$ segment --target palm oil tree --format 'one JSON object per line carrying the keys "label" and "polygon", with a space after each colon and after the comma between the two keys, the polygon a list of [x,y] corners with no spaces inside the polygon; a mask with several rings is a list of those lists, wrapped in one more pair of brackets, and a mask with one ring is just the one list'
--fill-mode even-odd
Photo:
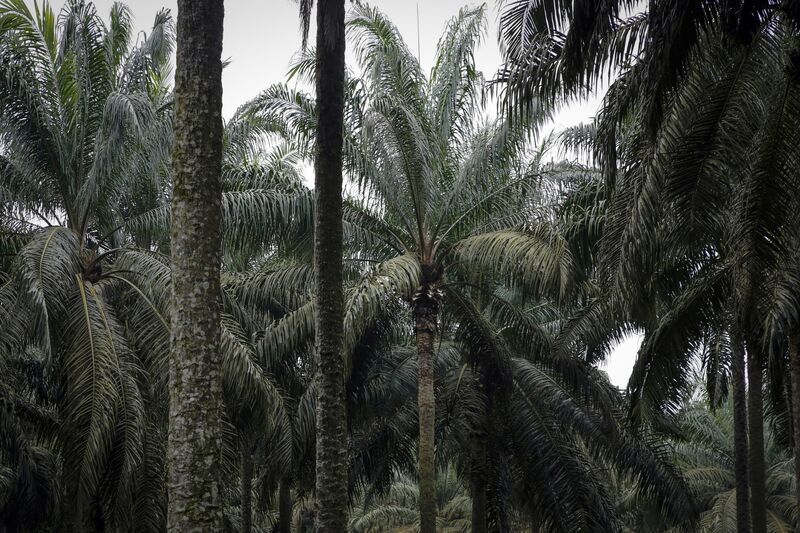
{"label": "palm oil tree", "polygon": [[170,394],[169,435],[167,451],[169,496],[167,530],[175,532],[221,531],[223,527],[220,479],[222,454],[222,420],[221,327],[220,323],[222,302],[220,283],[221,253],[221,173],[223,141],[221,59],[224,9],[222,0],[182,0],[178,3],[174,135],[172,163],[171,255],[172,259],[172,329],[169,390]]}
{"label": "palm oil tree", "polygon": [[[317,0],[316,56],[314,74],[317,100],[315,166],[314,270],[316,279],[315,298],[315,328],[317,359],[317,386],[316,529],[323,533],[344,531],[346,527],[347,443],[343,360],[342,356],[344,305],[342,267],[343,258],[342,227],[343,139],[345,75],[345,0]],[[307,37],[313,0],[300,0],[304,46]]]}

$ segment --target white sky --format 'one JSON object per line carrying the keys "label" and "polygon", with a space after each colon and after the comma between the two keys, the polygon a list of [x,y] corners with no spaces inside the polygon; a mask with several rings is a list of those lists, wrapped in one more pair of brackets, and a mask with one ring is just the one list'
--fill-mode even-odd
{"label": "white sky", "polygon": [[[230,117],[237,107],[253,97],[270,85],[284,80],[286,72],[301,44],[297,4],[290,0],[226,0],[223,57],[232,61],[223,74],[223,115]],[[473,0],[372,0],[371,4],[380,8],[393,21],[414,51],[418,45],[422,65],[426,70],[430,69],[435,55],[437,42],[447,22],[463,5],[477,5]],[[476,54],[476,65],[490,79],[500,64],[500,52],[497,37],[498,15],[498,0],[488,0],[488,34]],[[605,368],[614,384],[625,387],[639,344],[638,336],[625,341],[611,354]],[[148,32],[157,9],[170,8],[174,17],[177,13],[177,0],[127,0],[134,14],[136,27]],[[573,105],[556,115],[552,128],[556,130],[590,120],[598,107],[599,98],[595,97],[584,103]],[[114,0],[93,0],[99,11],[105,18]],[[60,0],[51,0],[56,10],[64,3]],[[419,13],[419,33],[417,23],[417,9]],[[313,26],[310,38],[313,43]]]}

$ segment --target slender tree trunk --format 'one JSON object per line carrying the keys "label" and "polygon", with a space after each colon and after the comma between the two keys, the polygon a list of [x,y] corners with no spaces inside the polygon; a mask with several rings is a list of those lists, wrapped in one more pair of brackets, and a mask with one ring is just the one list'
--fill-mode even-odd
{"label": "slender tree trunk", "polygon": [[764,441],[763,408],[763,382],[761,353],[755,349],[756,344],[754,342],[752,348],[748,350],[747,366],[748,370],[748,418],[749,440],[750,507],[753,533],[767,533]]}
{"label": "slender tree trunk", "polygon": [[790,375],[791,391],[792,395],[791,402],[794,456],[797,508],[800,509],[800,330],[794,330],[789,337],[789,353]]}
{"label": "slender tree trunk", "polygon": [[315,215],[314,266],[316,278],[315,303],[316,309],[317,394],[316,487],[317,508],[316,517],[316,533],[343,533],[347,528],[347,441],[343,361],[342,356],[343,320],[342,257],[342,171],[345,39],[344,20],[344,0],[319,0],[317,6],[316,72],[317,124],[315,171]]}
{"label": "slender tree trunk", "polygon": [[508,459],[509,455],[508,451],[500,441],[490,442],[489,449],[489,467],[492,474],[487,491],[489,532],[494,533],[511,533],[510,506],[511,478],[510,468]]}
{"label": "slender tree trunk", "polygon": [[734,440],[735,478],[737,511],[737,533],[750,533],[751,529],[750,520],[748,462],[747,421],[747,408],[745,374],[745,360],[744,347],[741,340],[732,339],[732,369]]}
{"label": "slender tree trunk", "polygon": [[487,533],[488,529],[487,512],[487,474],[485,436],[481,435],[477,435],[473,437],[473,445],[474,445],[470,476],[470,490],[472,501],[472,513],[471,517],[472,533]]}
{"label": "slender tree trunk", "polygon": [[280,481],[279,490],[279,533],[291,533],[292,528],[293,510],[293,501],[292,501],[290,481],[285,479]]}
{"label": "slender tree trunk", "polygon": [[241,500],[240,504],[241,512],[241,529],[242,533],[252,533],[252,492],[253,470],[253,461],[250,446],[245,444],[241,453]]}
{"label": "slender tree trunk", "polygon": [[222,531],[223,520],[219,486],[222,439],[221,417],[222,403],[220,376],[220,275],[222,114],[222,66],[223,0],[178,0],[177,48],[174,97],[175,101],[171,245],[173,302],[172,309],[172,339],[170,370],[170,429],[168,441],[168,531],[184,533]]}
{"label": "slender tree trunk", "polygon": [[418,371],[418,396],[419,430],[418,461],[419,491],[420,533],[435,533],[437,509],[436,493],[435,450],[435,407],[434,374],[435,362],[434,341],[437,328],[438,312],[438,302],[428,294],[432,292],[425,286],[416,294],[413,309],[415,327]]}

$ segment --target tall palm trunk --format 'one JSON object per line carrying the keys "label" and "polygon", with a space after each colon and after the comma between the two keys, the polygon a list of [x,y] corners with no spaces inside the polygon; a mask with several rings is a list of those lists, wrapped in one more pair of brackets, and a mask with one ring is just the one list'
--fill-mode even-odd
{"label": "tall palm trunk", "polygon": [[510,509],[511,475],[509,461],[509,454],[503,443],[495,438],[494,442],[490,441],[488,459],[489,468],[492,473],[487,490],[489,531],[493,533],[511,533]]}
{"label": "tall palm trunk", "polygon": [[315,162],[315,210],[314,269],[316,277],[315,302],[316,308],[317,396],[316,473],[316,496],[317,500],[316,529],[317,533],[340,533],[346,530],[347,518],[347,442],[342,341],[343,337],[342,238],[342,166],[345,57],[344,0],[319,0],[317,7],[316,71],[317,127]]}
{"label": "tall palm trunk", "polygon": [[508,415],[511,411],[511,392],[513,388],[513,379],[509,360],[505,358],[498,358],[485,368],[487,398],[489,403],[487,459],[488,469],[491,473],[487,489],[488,511],[488,530],[494,533],[511,533],[510,499],[511,489],[510,451],[507,442],[503,436],[510,434]]}
{"label": "tall palm trunk", "polygon": [[435,405],[434,376],[435,360],[434,343],[437,327],[439,304],[435,292],[427,282],[415,295],[413,306],[413,316],[415,329],[418,372],[418,392],[419,434],[418,457],[419,492],[420,533],[435,533],[437,509],[436,496],[435,447]]}
{"label": "tall palm trunk", "polygon": [[800,330],[794,330],[789,337],[789,356],[790,374],[791,394],[792,392],[791,405],[793,436],[794,456],[797,508],[800,509]]}
{"label": "tall palm trunk", "polygon": [[252,533],[252,493],[253,471],[253,462],[251,450],[250,446],[244,445],[241,454],[241,483],[240,494],[241,500],[240,504],[241,514],[241,533]]}
{"label": "tall palm trunk", "polygon": [[488,522],[487,517],[487,487],[485,469],[485,463],[480,471],[476,471],[474,465],[471,473],[470,490],[472,497],[471,526],[472,533],[487,533],[487,526]]}
{"label": "tall palm trunk", "polygon": [[732,341],[732,359],[733,414],[734,430],[734,445],[735,475],[737,514],[737,533],[750,533],[751,529],[750,520],[749,495],[748,460],[747,421],[747,408],[745,374],[745,356],[743,342],[735,337]]}
{"label": "tall palm trunk", "polygon": [[[748,374],[748,415],[749,437],[749,455],[750,503],[752,526],[753,533],[767,533],[766,499],[763,410],[763,379],[760,352],[751,348],[748,352],[747,364]],[[752,348],[756,347],[756,343],[752,343]]]}
{"label": "tall palm trunk", "polygon": [[477,434],[472,437],[473,441],[473,446],[471,462],[470,483],[470,492],[472,500],[471,529],[472,533],[487,533],[487,527],[488,523],[487,514],[487,469],[486,446],[485,442],[486,438],[484,434]]}
{"label": "tall palm trunk", "polygon": [[279,485],[279,533],[291,533],[292,525],[293,505],[290,488],[291,488],[289,479],[282,479]]}
{"label": "tall palm trunk", "polygon": [[173,301],[172,306],[172,340],[170,370],[170,407],[168,449],[168,530],[175,532],[221,531],[223,527],[221,492],[219,486],[222,443],[222,395],[220,377],[220,314],[221,302],[220,279],[222,114],[222,68],[223,0],[178,0],[177,49],[174,98],[175,107],[173,157],[172,227],[171,236]]}

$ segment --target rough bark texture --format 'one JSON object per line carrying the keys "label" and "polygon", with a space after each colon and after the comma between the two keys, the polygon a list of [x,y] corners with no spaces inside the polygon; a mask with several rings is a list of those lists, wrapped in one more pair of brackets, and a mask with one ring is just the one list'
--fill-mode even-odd
{"label": "rough bark texture", "polygon": [[253,470],[253,462],[250,448],[247,446],[242,450],[241,465],[241,500],[240,504],[241,512],[241,533],[252,533],[252,492]]}
{"label": "rough bark texture", "polygon": [[437,509],[436,497],[435,446],[435,407],[434,374],[435,363],[434,342],[437,326],[439,307],[434,288],[427,284],[414,297],[413,314],[415,327],[418,373],[419,442],[418,451],[419,499],[418,504],[420,515],[420,533],[435,533]]}
{"label": "rough bark texture", "polygon": [[292,529],[293,501],[292,501],[290,481],[285,479],[280,482],[279,489],[279,533],[291,533]]}
{"label": "rough bark texture", "polygon": [[181,533],[221,531],[223,527],[222,507],[219,487],[222,440],[221,417],[222,399],[220,377],[220,251],[222,119],[221,112],[222,102],[221,65],[223,9],[223,0],[179,0],[177,26],[177,61],[175,77],[175,118],[173,156],[172,231],[171,235],[173,299],[170,374],[170,428],[168,440],[168,531]]}
{"label": "rough bark texture", "polygon": [[[792,410],[792,419],[795,473],[796,486],[800,488],[800,331],[794,330],[789,338],[789,353],[790,375]],[[796,496],[797,500],[797,508],[800,509],[800,490],[797,490]]]}
{"label": "rough bark texture", "polygon": [[315,215],[314,266],[316,277],[315,303],[316,307],[317,397],[316,484],[317,509],[316,514],[316,533],[340,533],[346,531],[347,519],[347,443],[344,378],[342,352],[343,322],[342,255],[342,169],[345,37],[344,22],[344,0],[320,0],[317,5],[316,88],[318,117],[317,127],[315,173]]}
{"label": "rough bark texture", "polygon": [[767,533],[765,472],[763,408],[763,378],[760,354],[757,349],[748,350],[748,402],[749,456],[750,504],[752,527],[753,533]]}
{"label": "rough bark texture", "polygon": [[745,357],[743,343],[735,338],[732,342],[732,376],[733,398],[735,473],[737,514],[737,533],[750,533],[751,529],[750,520],[749,494],[747,424],[747,407],[745,373]]}

